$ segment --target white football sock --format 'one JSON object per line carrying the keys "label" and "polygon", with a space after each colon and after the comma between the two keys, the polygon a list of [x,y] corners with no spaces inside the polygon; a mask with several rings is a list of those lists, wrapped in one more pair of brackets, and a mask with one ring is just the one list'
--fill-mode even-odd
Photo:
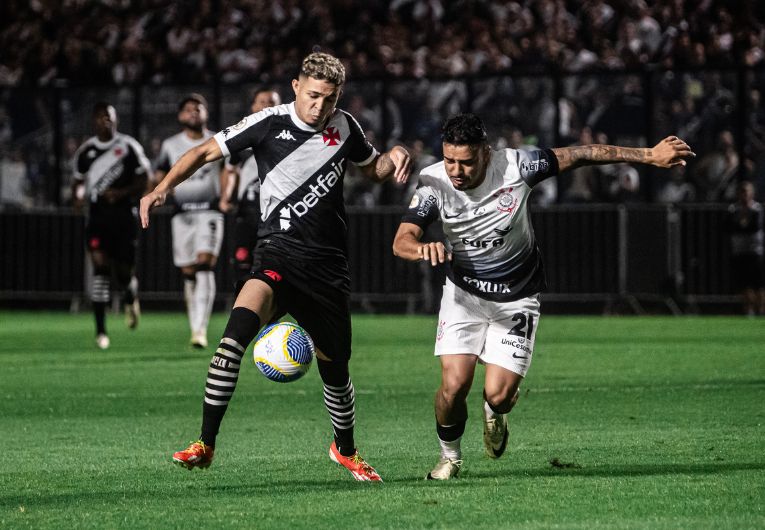
{"label": "white football sock", "polygon": [[486,418],[487,420],[497,418],[495,417],[501,416],[500,415],[493,411],[488,402],[484,400],[484,409],[486,414]]}
{"label": "white football sock", "polygon": [[439,437],[440,448],[441,446],[441,453],[442,457],[451,459],[452,460],[457,460],[461,459],[461,436],[455,440],[447,442],[442,440]]}
{"label": "white football sock", "polygon": [[192,333],[196,331],[194,327],[196,313],[194,303],[194,301],[197,281],[193,279],[184,278],[184,297],[186,304],[189,323]]}
{"label": "white football sock", "polygon": [[195,320],[193,323],[193,329],[197,332],[206,334],[213,305],[215,299],[216,289],[215,276],[213,271],[198,271],[196,274],[196,289],[194,294]]}

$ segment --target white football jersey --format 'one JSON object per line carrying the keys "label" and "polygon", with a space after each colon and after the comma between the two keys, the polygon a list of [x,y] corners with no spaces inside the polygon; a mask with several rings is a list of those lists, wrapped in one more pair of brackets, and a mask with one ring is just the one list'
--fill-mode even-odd
{"label": "white football jersey", "polygon": [[452,254],[448,275],[455,284],[470,292],[489,300],[506,301],[516,300],[536,293],[544,289],[545,283],[541,259],[530,218],[528,199],[534,185],[557,173],[557,160],[550,150],[528,150],[502,149],[491,151],[484,181],[476,188],[462,191],[456,190],[448,178],[443,162],[431,165],[420,172],[418,188],[402,221],[416,224],[424,229],[429,224],[440,219],[447,242],[447,248]]}
{"label": "white football jersey", "polygon": [[[187,179],[175,187],[172,198],[181,210],[199,210],[208,209],[214,206],[220,193],[220,171],[222,167],[221,161],[203,165]],[[156,163],[156,169],[167,172],[180,158],[188,150],[203,143],[214,135],[210,130],[204,130],[202,138],[196,140],[191,138],[183,132],[177,134],[165,139],[162,143],[159,156]]]}

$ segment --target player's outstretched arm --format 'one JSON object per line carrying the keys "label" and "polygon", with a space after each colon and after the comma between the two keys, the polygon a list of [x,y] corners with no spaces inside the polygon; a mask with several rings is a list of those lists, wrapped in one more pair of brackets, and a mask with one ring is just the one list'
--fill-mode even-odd
{"label": "player's outstretched arm", "polygon": [[584,166],[625,162],[648,164],[659,167],[668,168],[678,165],[686,165],[686,160],[696,156],[689,146],[682,140],[675,136],[670,136],[660,141],[654,148],[634,148],[597,144],[559,148],[552,149],[558,160],[559,172]]}
{"label": "player's outstretched arm", "polygon": [[172,167],[159,184],[150,192],[141,199],[139,210],[142,228],[147,228],[149,224],[149,213],[151,209],[163,205],[167,198],[167,194],[176,186],[185,180],[205,164],[219,159],[223,156],[219,146],[213,137],[202,144],[191,149],[185,153],[181,157]]}
{"label": "player's outstretched arm", "polygon": [[219,202],[219,208],[224,213],[230,212],[233,208],[237,196],[240,176],[238,166],[227,163],[224,166],[220,173],[220,184],[221,194]]}
{"label": "player's outstretched arm", "polygon": [[399,183],[406,183],[411,172],[411,156],[405,148],[401,146],[394,146],[390,151],[383,153],[376,158],[374,162],[366,166],[360,168],[365,176],[377,182],[382,182],[393,176],[394,180]]}
{"label": "player's outstretched arm", "polygon": [[393,246],[393,251],[394,255],[403,259],[411,261],[430,261],[433,266],[443,263],[447,260],[451,260],[451,254],[447,252],[442,242],[432,242],[424,243],[420,241],[424,232],[422,228],[412,223],[402,222],[399,227],[395,236]]}

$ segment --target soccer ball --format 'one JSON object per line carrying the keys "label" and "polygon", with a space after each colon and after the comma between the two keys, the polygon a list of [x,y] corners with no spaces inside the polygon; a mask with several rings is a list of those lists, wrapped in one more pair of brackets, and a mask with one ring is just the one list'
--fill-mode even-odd
{"label": "soccer ball", "polygon": [[297,380],[308,372],[313,358],[315,349],[313,341],[306,331],[299,326],[289,322],[279,322],[265,327],[256,338],[253,350],[254,362],[262,374],[272,381],[285,383]]}

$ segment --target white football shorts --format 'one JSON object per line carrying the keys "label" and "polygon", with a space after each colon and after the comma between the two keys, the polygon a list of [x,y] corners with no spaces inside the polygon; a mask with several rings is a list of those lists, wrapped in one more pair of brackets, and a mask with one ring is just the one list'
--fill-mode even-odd
{"label": "white football shorts", "polygon": [[476,354],[480,363],[497,365],[525,377],[531,362],[540,315],[538,294],[511,302],[500,302],[488,301],[465,291],[457,286],[447,278],[443,291],[435,347],[435,356],[455,354]]}
{"label": "white football shorts", "polygon": [[202,253],[209,253],[218,256],[222,245],[224,226],[224,215],[220,212],[209,210],[195,211],[181,212],[173,216],[171,222],[173,246],[173,260],[176,267],[192,266],[197,260],[197,256]]}

